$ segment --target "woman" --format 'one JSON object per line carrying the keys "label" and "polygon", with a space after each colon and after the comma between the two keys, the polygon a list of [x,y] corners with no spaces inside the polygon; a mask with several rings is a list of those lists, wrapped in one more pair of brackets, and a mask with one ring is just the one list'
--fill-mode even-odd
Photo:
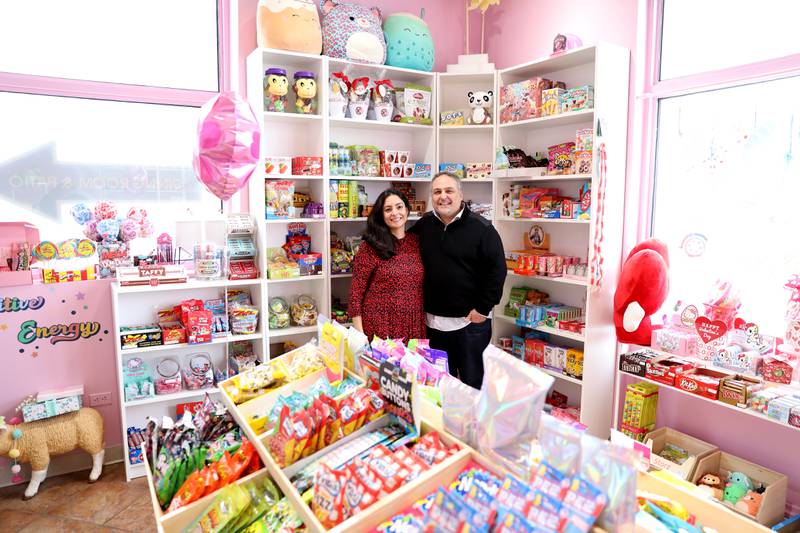
{"label": "woman", "polygon": [[423,284],[424,272],[419,249],[418,236],[406,233],[405,227],[410,209],[409,201],[403,193],[394,189],[388,189],[379,195],[369,216],[363,241],[355,257],[351,289],[349,311],[355,327],[367,335],[370,340],[375,336],[382,338],[408,339],[426,337],[425,318],[423,303]]}

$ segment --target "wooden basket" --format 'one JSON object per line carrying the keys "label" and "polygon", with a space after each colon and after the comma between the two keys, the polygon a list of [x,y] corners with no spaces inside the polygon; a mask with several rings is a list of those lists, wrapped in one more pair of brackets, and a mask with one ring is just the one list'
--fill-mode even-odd
{"label": "wooden basket", "polygon": [[[662,427],[646,434],[643,442],[652,449],[650,464],[657,468],[671,471],[683,479],[689,480],[693,477],[697,463],[700,459],[718,451],[718,447],[701,440],[668,427]],[[679,465],[657,455],[663,450],[667,443],[673,444],[686,450],[691,455],[683,464]]]}

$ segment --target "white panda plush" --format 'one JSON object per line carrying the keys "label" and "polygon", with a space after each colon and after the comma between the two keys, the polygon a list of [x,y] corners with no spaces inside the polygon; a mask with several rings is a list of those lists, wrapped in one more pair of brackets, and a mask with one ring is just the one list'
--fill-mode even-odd
{"label": "white panda plush", "polygon": [[492,120],[491,114],[493,91],[472,91],[468,92],[469,105],[472,109],[468,117],[468,124],[472,125],[491,124]]}

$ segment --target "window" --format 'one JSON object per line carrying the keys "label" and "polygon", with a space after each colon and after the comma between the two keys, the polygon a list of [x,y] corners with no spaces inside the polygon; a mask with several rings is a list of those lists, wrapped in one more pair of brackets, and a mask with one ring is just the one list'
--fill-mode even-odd
{"label": "window", "polygon": [[663,30],[661,36],[661,50],[660,79],[664,80],[768,60],[800,52],[797,34],[797,22],[800,18],[800,3],[796,0],[760,0],[756,2],[732,2],[728,0],[665,0],[663,8]]}
{"label": "window", "polygon": [[[125,4],[116,0],[84,0],[80,2],[37,0],[29,2],[3,2],[0,7],[0,112],[3,125],[0,134],[0,220],[28,221],[39,227],[41,238],[56,241],[80,235],[81,229],[68,213],[74,204],[110,200],[126,211],[132,206],[145,208],[157,231],[172,231],[172,222],[181,215],[208,216],[218,212],[222,204],[193,177],[192,157],[199,106],[228,86],[229,58],[222,53],[228,14],[226,2],[210,0],[143,1]],[[147,253],[155,242],[148,238],[132,245],[132,253]]]}
{"label": "window", "polygon": [[[800,273],[800,247],[796,243],[796,199],[800,194],[800,102],[789,96],[800,92],[800,55],[800,42],[784,23],[785,17],[794,20],[800,4],[788,1],[765,1],[754,10],[751,4],[714,1],[689,3],[685,0],[663,0],[663,29],[659,39],[650,39],[649,59],[662,58],[644,86],[645,117],[650,116],[649,128],[656,132],[649,175],[653,175],[650,233],[666,242],[670,250],[670,294],[663,312],[670,312],[677,301],[700,303],[708,298],[715,280],[729,280],[739,289],[743,305],[739,316],[757,322],[766,333],[781,335],[784,330],[783,316],[789,293],[782,286],[793,274]],[[656,15],[650,14],[650,33],[659,27]],[[790,56],[789,61],[777,69],[773,60]],[[768,14],[771,25],[758,24]]]}
{"label": "window", "polygon": [[139,0],[135,2],[122,2],[118,0],[84,0],[72,2],[61,0],[2,1],[0,14],[0,71],[15,73],[104,82],[212,91],[219,91],[218,72],[217,6],[215,0]]}

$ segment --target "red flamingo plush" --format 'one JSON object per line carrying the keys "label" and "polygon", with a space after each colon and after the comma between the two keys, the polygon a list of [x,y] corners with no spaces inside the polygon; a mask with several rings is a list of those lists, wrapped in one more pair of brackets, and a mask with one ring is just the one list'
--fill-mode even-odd
{"label": "red flamingo plush", "polygon": [[669,258],[666,244],[657,239],[650,239],[640,243],[630,252],[623,266],[614,298],[614,321],[619,342],[649,346],[651,341],[652,326],[650,316],[662,306],[667,296],[669,284],[668,277]]}

